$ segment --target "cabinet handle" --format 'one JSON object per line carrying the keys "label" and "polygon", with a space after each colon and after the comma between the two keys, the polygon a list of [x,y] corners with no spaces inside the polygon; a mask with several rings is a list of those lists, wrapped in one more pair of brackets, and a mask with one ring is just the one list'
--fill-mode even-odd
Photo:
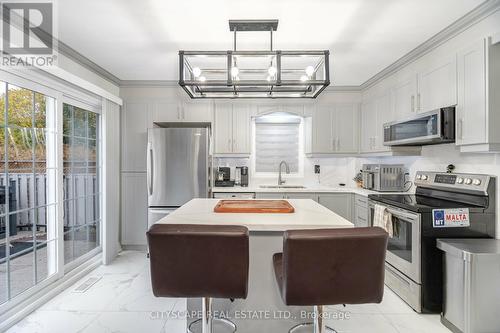
{"label": "cabinet handle", "polygon": [[177,119],[180,120],[181,118],[180,109],[181,108],[177,107]]}
{"label": "cabinet handle", "polygon": [[419,92],[417,95],[417,112],[419,112],[421,108],[421,96]]}
{"label": "cabinet handle", "polygon": [[228,146],[228,151],[231,151],[231,141],[233,140],[229,139],[228,140],[228,144],[227,148]]}
{"label": "cabinet handle", "polygon": [[186,109],[182,108],[182,119],[185,120],[185,110]]}
{"label": "cabinet handle", "polygon": [[413,94],[411,97],[411,112],[415,112],[415,97]]}
{"label": "cabinet handle", "polygon": [[463,139],[463,118],[460,118],[458,124],[458,130],[459,134],[457,135],[462,141]]}
{"label": "cabinet handle", "polygon": [[337,137],[336,144],[336,149],[338,152],[340,145],[340,138]]}

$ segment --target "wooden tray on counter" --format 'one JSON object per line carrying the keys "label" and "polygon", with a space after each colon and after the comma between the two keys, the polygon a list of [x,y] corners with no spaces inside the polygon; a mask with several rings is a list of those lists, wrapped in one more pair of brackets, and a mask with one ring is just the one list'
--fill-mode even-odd
{"label": "wooden tray on counter", "polygon": [[214,212],[219,213],[294,213],[294,207],[290,205],[289,201],[283,200],[220,200],[214,208]]}

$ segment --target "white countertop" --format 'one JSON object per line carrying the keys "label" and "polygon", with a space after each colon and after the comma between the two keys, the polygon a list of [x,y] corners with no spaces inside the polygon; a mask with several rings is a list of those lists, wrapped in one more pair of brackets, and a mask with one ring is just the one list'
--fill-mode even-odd
{"label": "white countertop", "polygon": [[[261,193],[352,193],[367,196],[370,194],[379,194],[385,192],[379,192],[356,187],[326,186],[307,186],[304,188],[262,188],[258,186],[240,187],[242,186],[235,186],[233,187],[213,187],[211,192],[224,193],[246,193],[250,192]],[[397,192],[391,192],[391,194],[395,194]]]}
{"label": "white countertop", "polygon": [[193,199],[167,216],[158,221],[157,223],[189,224],[224,225],[240,225],[245,226],[251,231],[282,231],[296,229],[344,228],[354,227],[352,223],[321,205],[310,199],[291,199],[287,201],[295,208],[295,213],[215,213],[213,210],[219,199]]}

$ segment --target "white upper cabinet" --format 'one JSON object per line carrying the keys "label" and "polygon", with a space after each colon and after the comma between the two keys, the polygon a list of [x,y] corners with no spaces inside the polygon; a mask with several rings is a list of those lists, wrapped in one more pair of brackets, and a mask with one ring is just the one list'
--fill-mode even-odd
{"label": "white upper cabinet", "polygon": [[240,154],[250,154],[251,149],[250,140],[250,126],[251,122],[250,115],[250,110],[249,105],[245,104],[234,104],[233,107],[232,125],[233,133],[233,148],[232,146],[233,153]]}
{"label": "white upper cabinet", "polygon": [[306,135],[312,135],[312,144],[309,151],[305,153],[311,153],[326,154],[334,152],[333,125],[333,105],[318,105],[313,112],[310,124],[310,127],[308,126]]}
{"label": "white upper cabinet", "polygon": [[377,133],[376,128],[376,120],[375,103],[372,99],[367,99],[362,103],[361,110],[361,136],[360,151],[364,153],[371,152],[375,150],[375,138]]}
{"label": "white upper cabinet", "polygon": [[473,44],[466,47],[458,52],[457,60],[458,68],[458,101],[456,119],[456,144],[460,146],[463,152],[477,152],[500,151],[500,132],[497,127],[500,122],[500,85],[500,43],[493,44],[491,37],[480,40]]}
{"label": "white upper cabinet", "polygon": [[339,154],[358,153],[359,147],[359,107],[357,103],[349,103],[345,104],[340,104],[318,105],[306,120],[305,124],[306,148],[306,154]]}
{"label": "white upper cabinet", "polygon": [[391,150],[389,146],[384,146],[384,124],[393,120],[394,120],[393,114],[391,106],[391,96],[390,91],[386,91],[385,93],[379,96],[375,100],[376,125],[374,148],[375,152],[387,152]]}
{"label": "white upper cabinet", "polygon": [[176,101],[170,102],[172,101],[159,101],[155,102],[149,103],[151,110],[151,123],[162,122],[178,122],[182,120],[182,112],[180,104]]}
{"label": "white upper cabinet", "polygon": [[190,102],[186,102],[182,103],[181,108],[180,106],[181,112],[182,121],[187,122],[212,122],[212,102],[208,101],[192,101]]}
{"label": "white upper cabinet", "polygon": [[227,102],[215,103],[214,116],[214,141],[215,145],[214,150],[214,154],[229,154],[250,155],[250,107],[245,104]]}
{"label": "white upper cabinet", "polygon": [[486,143],[487,139],[487,112],[486,87],[486,40],[481,40],[463,49],[458,52],[458,75],[459,101],[456,112],[456,122],[457,126],[456,137],[456,144],[461,145]]}
{"label": "white upper cabinet", "polygon": [[335,147],[335,153],[359,153],[359,104],[354,104],[336,105],[335,108],[334,127],[334,139],[336,140]]}
{"label": "white upper cabinet", "polygon": [[392,89],[392,108],[394,120],[399,120],[409,118],[419,113],[423,113],[444,107],[452,106],[457,104],[457,66],[456,55],[453,53],[444,57],[433,57],[431,60],[426,58],[421,60],[416,64],[409,65],[409,67],[401,69],[396,75],[396,81]]}
{"label": "white upper cabinet", "polygon": [[392,90],[393,90],[392,95],[393,98],[392,105],[396,119],[404,119],[410,117],[416,113],[417,84],[417,74],[412,70],[402,70],[397,73],[396,79],[396,83]]}
{"label": "white upper cabinet", "polygon": [[418,90],[416,102],[416,106],[417,112],[421,113],[430,111],[444,107],[453,106],[457,104],[457,67],[456,54],[452,53],[444,57],[435,57],[430,61],[424,62],[422,67],[418,74]]}
{"label": "white upper cabinet", "polygon": [[362,105],[361,118],[361,152],[365,153],[386,152],[392,150],[388,147],[383,145],[383,127],[384,123],[389,122],[393,120],[391,105],[391,92],[388,90],[383,93],[376,96],[365,99]]}
{"label": "white upper cabinet", "polygon": [[210,101],[195,101],[191,102],[169,101],[157,101],[152,103],[153,107],[152,114],[152,123],[165,122],[212,122],[212,107]]}
{"label": "white upper cabinet", "polygon": [[233,111],[231,103],[217,103],[214,112],[214,140],[215,148],[214,152],[218,154],[227,154],[232,153],[232,113]]}

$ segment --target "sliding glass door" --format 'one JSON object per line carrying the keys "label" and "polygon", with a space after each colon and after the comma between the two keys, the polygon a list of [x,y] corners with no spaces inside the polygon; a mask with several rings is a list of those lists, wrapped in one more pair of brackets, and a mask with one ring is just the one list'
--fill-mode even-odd
{"label": "sliding glass door", "polygon": [[56,99],[47,95],[0,81],[0,290],[0,304],[10,300],[53,275],[57,272],[57,192],[56,188],[57,174],[57,162]]}
{"label": "sliding glass door", "polygon": [[100,210],[100,186],[99,177],[101,172],[99,150],[100,145],[99,132],[99,115],[91,111],[65,103],[63,107],[63,166],[64,208],[64,260],[67,264],[99,247],[100,243],[100,225],[101,221]]}
{"label": "sliding glass door", "polygon": [[0,80],[0,313],[34,294],[100,251],[101,203],[100,122],[99,107],[95,99],[89,104],[74,100],[60,93],[29,81],[13,78],[17,85]]}

